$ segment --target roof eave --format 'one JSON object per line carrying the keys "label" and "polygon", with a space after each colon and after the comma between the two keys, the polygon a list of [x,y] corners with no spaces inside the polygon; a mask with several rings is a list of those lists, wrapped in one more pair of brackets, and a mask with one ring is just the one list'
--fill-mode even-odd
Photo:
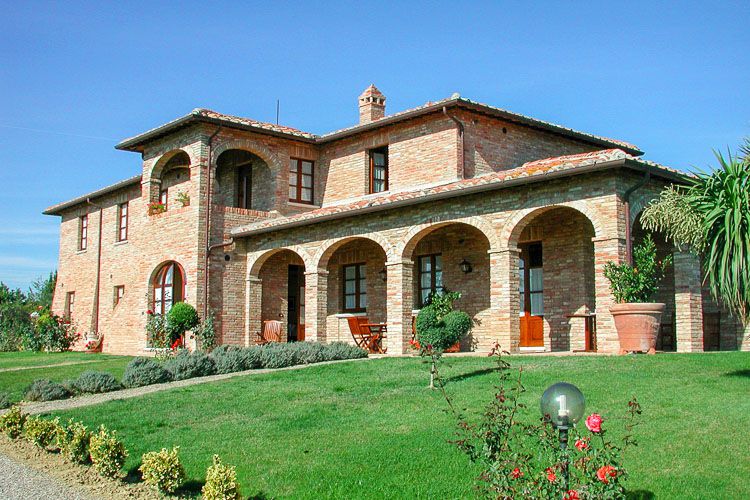
{"label": "roof eave", "polygon": [[139,135],[122,141],[115,146],[115,149],[136,152],[141,152],[144,144],[174,132],[183,127],[197,123],[204,123],[216,125],[222,127],[255,132],[266,135],[285,138],[291,138],[297,141],[310,143],[314,143],[315,139],[309,138],[294,134],[271,130],[246,124],[242,124],[231,121],[213,117],[209,117],[191,113],[178,119]]}
{"label": "roof eave", "polygon": [[288,229],[313,223],[318,223],[387,210],[458,197],[538,182],[596,171],[620,167],[624,165],[625,160],[620,159],[578,168],[574,170],[564,170],[546,173],[538,176],[516,178],[496,183],[473,186],[458,190],[436,193],[419,197],[396,201],[390,203],[360,208],[345,212],[339,212],[312,219],[303,219],[270,227],[246,230],[238,229],[231,231],[232,237],[240,237],[251,236]]}
{"label": "roof eave", "polygon": [[121,189],[140,183],[142,179],[141,174],[133,177],[123,180],[111,185],[67,201],[49,207],[42,212],[43,215],[61,215],[64,210],[85,202],[90,199],[97,198]]}

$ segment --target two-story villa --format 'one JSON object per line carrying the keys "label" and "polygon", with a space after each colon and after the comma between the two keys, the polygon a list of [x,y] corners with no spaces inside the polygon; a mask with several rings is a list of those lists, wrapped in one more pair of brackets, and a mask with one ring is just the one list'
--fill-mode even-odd
{"label": "two-story villa", "polygon": [[[372,85],[359,98],[359,124],[323,135],[201,109],[117,144],[117,149],[141,153],[142,173],[124,181],[47,209],[44,214],[61,216],[59,273],[53,309],[71,316],[83,331],[102,332],[105,352],[136,354],[148,348],[145,327],[147,310],[163,313],[179,300],[190,302],[202,314],[213,311],[222,343],[252,345],[264,320],[281,320],[286,340],[351,341],[346,318],[357,314],[388,325],[388,354],[406,353],[414,316],[429,293],[445,287],[463,294],[457,306],[471,314],[475,323],[461,350],[486,350],[496,341],[513,352],[521,350],[569,351],[595,347],[601,352],[617,352],[619,343],[608,307],[614,302],[602,270],[606,262],[628,260],[632,242],[643,236],[638,213],[666,184],[684,181],[683,173],[640,159],[642,152],[634,145],[577,131],[456,96],[386,116],[384,95]],[[659,300],[668,303],[658,348],[681,351],[750,348],[736,322],[717,308],[701,285],[700,263],[692,254],[679,252],[660,242],[661,253],[674,252],[674,265],[661,290]]]}

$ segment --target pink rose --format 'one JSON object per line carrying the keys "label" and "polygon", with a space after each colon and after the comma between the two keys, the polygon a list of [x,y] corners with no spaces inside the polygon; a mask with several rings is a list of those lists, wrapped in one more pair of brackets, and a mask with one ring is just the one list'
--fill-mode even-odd
{"label": "pink rose", "polygon": [[603,418],[599,414],[595,413],[587,417],[585,424],[588,429],[593,433],[597,433],[601,432],[601,425]]}
{"label": "pink rose", "polygon": [[547,475],[547,478],[549,482],[554,482],[556,479],[556,474],[555,474],[553,469],[551,468],[547,468],[545,471]]}
{"label": "pink rose", "polygon": [[565,495],[562,500],[579,500],[579,496],[576,490],[569,490]]}

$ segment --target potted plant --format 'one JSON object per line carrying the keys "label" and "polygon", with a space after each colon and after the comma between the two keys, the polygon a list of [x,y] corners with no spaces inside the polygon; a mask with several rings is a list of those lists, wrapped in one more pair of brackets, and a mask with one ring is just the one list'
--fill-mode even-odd
{"label": "potted plant", "polygon": [[176,198],[183,208],[190,205],[190,197],[187,192],[181,191],[179,191]]}
{"label": "potted plant", "polygon": [[610,283],[611,289],[617,303],[610,308],[610,313],[613,315],[620,345],[620,353],[641,351],[651,354],[655,353],[656,338],[658,333],[665,304],[650,302],[665,274],[666,269],[671,263],[671,255],[661,261],[657,259],[656,248],[650,233],[640,245],[633,250],[633,264],[617,264],[610,262],[605,265],[604,274]]}
{"label": "potted plant", "polygon": [[160,214],[166,212],[166,206],[164,203],[158,202],[152,202],[148,204],[148,215],[155,215]]}

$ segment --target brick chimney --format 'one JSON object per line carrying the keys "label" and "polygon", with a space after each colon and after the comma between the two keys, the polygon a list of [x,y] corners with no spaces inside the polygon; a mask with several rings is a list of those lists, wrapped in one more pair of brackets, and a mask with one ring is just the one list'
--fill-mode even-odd
{"label": "brick chimney", "polygon": [[385,104],[386,98],[372,83],[359,97],[359,104],[360,124],[366,124],[382,118],[385,116]]}

